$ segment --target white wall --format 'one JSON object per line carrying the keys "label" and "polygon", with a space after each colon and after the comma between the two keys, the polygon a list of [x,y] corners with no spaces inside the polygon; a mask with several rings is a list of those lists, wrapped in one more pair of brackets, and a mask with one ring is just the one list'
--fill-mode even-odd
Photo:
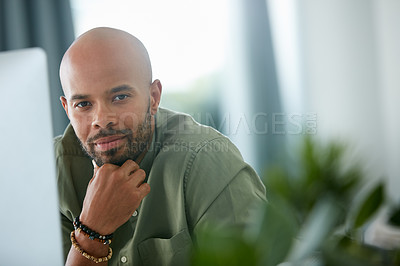
{"label": "white wall", "polygon": [[318,136],[324,139],[341,139],[350,144],[349,146],[361,160],[370,178],[379,178],[385,175],[388,179],[389,191],[393,197],[399,200],[400,178],[400,121],[398,117],[400,110],[398,102],[400,98],[400,34],[398,28],[400,24],[400,0],[302,0],[298,6],[300,39],[299,47],[302,54],[302,60],[301,64],[304,81],[304,89],[306,111],[316,112],[318,116]]}
{"label": "white wall", "polygon": [[383,126],[381,130],[383,135],[382,143],[383,147],[385,161],[383,165],[386,174],[389,178],[390,191],[399,200],[400,180],[400,105],[400,32],[399,28],[400,22],[400,1],[396,0],[374,0],[372,7],[374,11],[377,31],[375,37],[377,41],[377,48],[379,69],[378,73],[380,80],[380,94]]}

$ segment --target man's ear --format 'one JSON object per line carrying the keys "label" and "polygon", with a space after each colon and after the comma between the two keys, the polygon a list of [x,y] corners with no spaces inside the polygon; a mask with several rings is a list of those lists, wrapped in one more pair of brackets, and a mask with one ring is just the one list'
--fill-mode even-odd
{"label": "man's ear", "polygon": [[60,100],[65,111],[69,119],[68,107],[68,103],[66,98],[64,97],[66,96],[60,96]]}
{"label": "man's ear", "polygon": [[155,115],[157,113],[158,107],[160,103],[162,90],[162,85],[160,81],[161,80],[155,79],[157,80],[154,80],[150,87],[150,98],[151,100],[150,105],[151,115]]}

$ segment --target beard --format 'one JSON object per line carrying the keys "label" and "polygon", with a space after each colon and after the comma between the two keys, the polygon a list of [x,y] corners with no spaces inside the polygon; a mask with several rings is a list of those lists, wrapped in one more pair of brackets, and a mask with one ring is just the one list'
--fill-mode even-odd
{"label": "beard", "polygon": [[[151,123],[150,104],[145,116],[143,122],[139,124],[135,133],[130,129],[125,129],[119,130],[111,128],[107,129],[101,129],[95,136],[88,138],[86,145],[79,140],[82,148],[96,163],[100,167],[106,163],[122,166],[128,159],[136,161],[139,156],[148,148],[152,132],[151,127]],[[114,136],[114,135],[123,136],[127,139],[126,144],[120,147],[110,149],[106,151],[96,151],[94,142],[98,139],[105,137]]]}

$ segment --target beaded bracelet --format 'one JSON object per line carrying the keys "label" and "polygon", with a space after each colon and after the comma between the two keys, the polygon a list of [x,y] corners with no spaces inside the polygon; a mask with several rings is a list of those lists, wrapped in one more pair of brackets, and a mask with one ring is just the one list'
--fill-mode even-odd
{"label": "beaded bracelet", "polygon": [[90,260],[91,260],[97,264],[97,263],[106,262],[111,259],[112,255],[112,249],[110,246],[108,249],[108,254],[107,256],[98,258],[91,255],[84,251],[78,243],[75,238],[75,231],[72,231],[70,236],[72,245],[76,250],[86,258]]}
{"label": "beaded bracelet", "polygon": [[75,229],[77,231],[81,233],[90,239],[105,244],[103,245],[111,244],[112,240],[112,239],[105,240],[97,238],[90,237],[92,236],[90,235],[85,232],[80,228],[79,227]]}
{"label": "beaded bracelet", "polygon": [[77,216],[74,221],[73,223],[75,230],[81,229],[80,230],[83,232],[92,240],[97,239],[101,240],[102,243],[106,244],[110,244],[113,237],[113,233],[104,236],[89,228],[81,223],[79,219],[79,216]]}

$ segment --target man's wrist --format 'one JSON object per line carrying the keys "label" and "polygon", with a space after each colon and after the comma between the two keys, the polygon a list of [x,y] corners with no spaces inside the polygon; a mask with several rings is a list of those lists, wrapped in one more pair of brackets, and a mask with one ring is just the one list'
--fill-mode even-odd
{"label": "man's wrist", "polygon": [[80,222],[92,230],[96,231],[97,232],[102,235],[109,235],[111,234],[116,230],[107,228],[104,226],[100,226],[99,223],[100,225],[99,219],[90,219],[86,216],[84,212],[82,211],[81,215],[79,216]]}
{"label": "man's wrist", "polygon": [[96,257],[103,257],[107,256],[109,244],[104,244],[100,242],[91,240],[86,236],[79,230],[75,230],[75,238],[80,247],[88,253]]}
{"label": "man's wrist", "polygon": [[73,223],[75,231],[76,230],[88,237],[89,239],[94,240],[100,242],[104,244],[110,244],[111,242],[113,237],[113,233],[106,235],[102,235],[81,222],[79,216],[78,216],[74,219]]}

